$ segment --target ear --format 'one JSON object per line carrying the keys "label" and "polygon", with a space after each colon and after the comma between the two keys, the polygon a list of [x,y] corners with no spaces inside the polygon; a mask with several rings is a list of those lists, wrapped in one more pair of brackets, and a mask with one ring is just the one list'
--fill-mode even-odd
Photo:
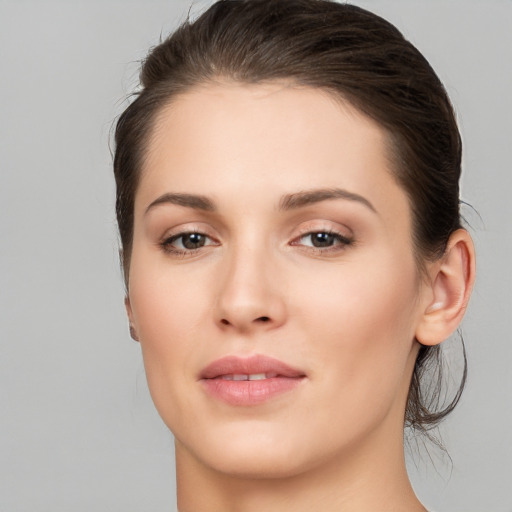
{"label": "ear", "polygon": [[445,340],[456,330],[464,315],[475,279],[475,254],[473,242],[467,231],[463,229],[459,229],[452,234],[448,242],[445,254],[438,260],[432,263],[428,270],[430,281],[426,286],[426,292],[424,296],[422,316],[416,330],[416,338],[421,344],[430,346],[438,344]]}
{"label": "ear", "polygon": [[130,335],[134,341],[139,341],[138,333],[137,332],[135,326],[133,314],[129,297],[127,294],[124,301],[127,314],[129,322]]}

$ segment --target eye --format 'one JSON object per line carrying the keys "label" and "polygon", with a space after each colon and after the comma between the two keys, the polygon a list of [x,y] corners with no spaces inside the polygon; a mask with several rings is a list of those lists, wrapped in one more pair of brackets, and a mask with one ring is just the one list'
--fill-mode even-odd
{"label": "eye", "polygon": [[208,236],[199,232],[183,232],[172,236],[164,240],[161,245],[166,251],[174,253],[183,254],[193,252],[206,246],[215,245],[217,244]]}
{"label": "eye", "polygon": [[[319,232],[315,233],[311,233],[302,237],[303,243],[307,240],[309,240],[312,246],[317,248],[328,247],[332,246],[337,240],[335,235],[331,233],[325,232]],[[309,245],[308,243],[304,245]]]}
{"label": "eye", "polygon": [[343,247],[352,243],[352,240],[341,234],[333,231],[317,231],[303,234],[293,242],[293,245],[300,245],[317,249],[343,248]]}

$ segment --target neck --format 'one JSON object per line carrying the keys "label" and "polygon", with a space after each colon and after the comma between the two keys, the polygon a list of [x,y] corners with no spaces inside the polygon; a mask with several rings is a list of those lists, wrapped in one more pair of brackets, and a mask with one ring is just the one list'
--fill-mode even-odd
{"label": "neck", "polygon": [[177,484],[178,506],[180,512],[258,512],[262,510],[266,512],[309,512],[316,509],[325,512],[373,512],[377,510],[392,510],[396,512],[425,512],[424,508],[416,497],[409,481],[405,466],[402,434],[390,440],[389,431],[377,432],[362,446],[333,454],[330,460],[321,463],[302,472],[281,478],[247,478],[243,476],[221,473],[203,464],[180,442],[176,441]]}

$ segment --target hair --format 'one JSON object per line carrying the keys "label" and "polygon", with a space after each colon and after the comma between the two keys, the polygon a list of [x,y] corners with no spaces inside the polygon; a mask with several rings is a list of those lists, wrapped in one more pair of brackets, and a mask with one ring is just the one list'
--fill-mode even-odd
{"label": "hair", "polygon": [[[423,270],[425,261],[432,261],[443,255],[450,235],[461,226],[459,207],[459,181],[461,170],[461,140],[452,106],[441,82],[425,58],[393,25],[380,17],[359,7],[327,0],[220,0],[194,21],[187,21],[149,53],[142,65],[140,75],[141,88],[136,97],[118,119],[115,132],[114,171],[117,189],[116,211],[121,241],[121,256],[125,279],[128,285],[134,218],[134,201],[153,127],[160,112],[177,96],[201,85],[226,80],[247,84],[284,81],[297,85],[321,89],[350,104],[379,124],[387,133],[394,176],[409,198],[412,212],[413,243],[419,270]],[[441,401],[442,357],[440,346],[420,346],[412,377],[405,414],[405,425],[427,434],[458,404],[466,379],[467,363],[463,344],[463,373],[460,385],[452,400]]]}

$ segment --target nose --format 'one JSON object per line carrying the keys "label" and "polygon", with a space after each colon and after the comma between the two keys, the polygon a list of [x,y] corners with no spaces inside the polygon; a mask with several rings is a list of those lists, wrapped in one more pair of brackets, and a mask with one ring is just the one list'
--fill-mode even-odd
{"label": "nose", "polygon": [[255,331],[275,329],[283,324],[286,318],[285,293],[283,286],[283,278],[279,279],[279,273],[271,258],[261,250],[239,249],[233,255],[224,262],[225,266],[219,280],[219,293],[216,305],[216,319],[219,326],[224,330],[237,331],[241,333],[248,333]]}

